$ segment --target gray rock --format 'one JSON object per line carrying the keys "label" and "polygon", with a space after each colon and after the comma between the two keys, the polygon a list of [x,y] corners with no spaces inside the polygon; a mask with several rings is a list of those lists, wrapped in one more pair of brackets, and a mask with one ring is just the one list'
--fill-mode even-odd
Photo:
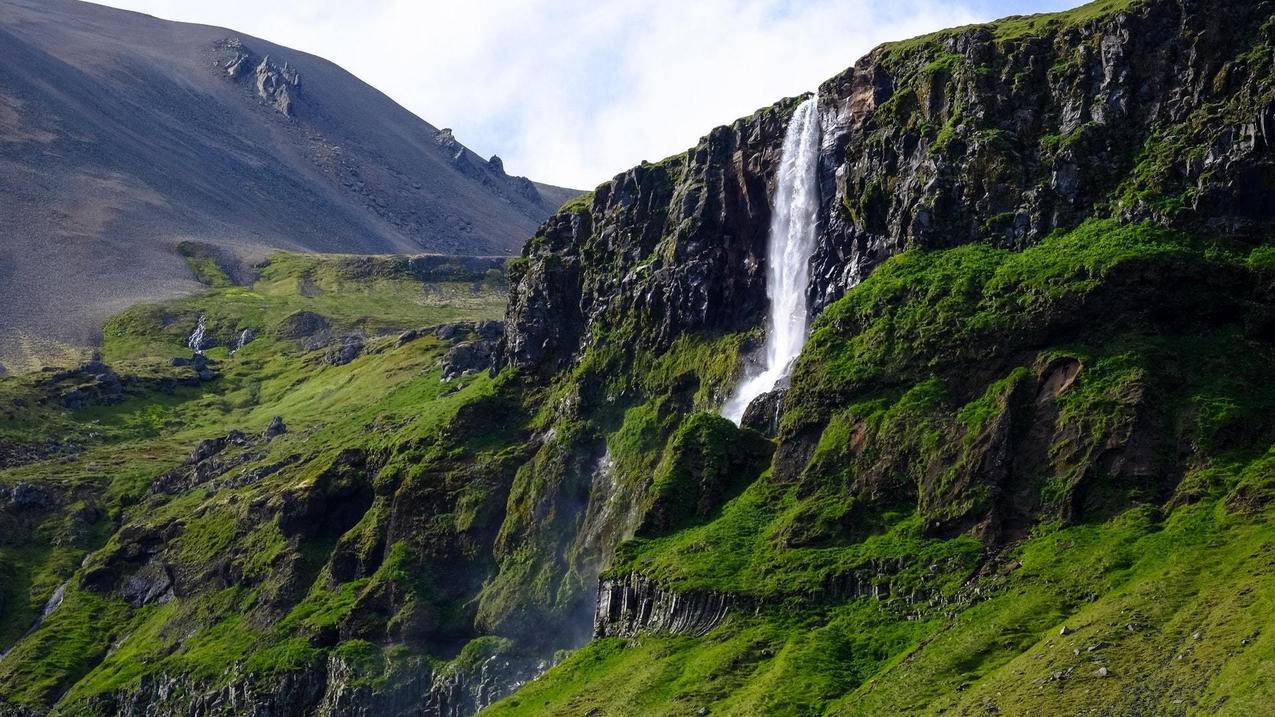
{"label": "gray rock", "polygon": [[62,495],[57,491],[46,486],[23,481],[10,486],[0,484],[0,504],[4,504],[17,511],[35,511],[46,512],[59,507],[62,503]]}
{"label": "gray rock", "polygon": [[474,332],[475,328],[474,322],[462,321],[447,324],[443,324],[435,328],[434,333],[439,339],[450,342],[457,342],[462,340]]}
{"label": "gray rock", "polygon": [[503,337],[505,329],[505,325],[503,321],[493,320],[484,320],[476,323],[474,331],[480,339],[488,341],[498,341]]}
{"label": "gray rock", "polygon": [[488,370],[493,364],[495,352],[495,346],[490,342],[477,340],[464,342],[457,344],[448,351],[441,360],[444,380],[449,380],[481,371]]}
{"label": "gray rock", "polygon": [[137,571],[125,577],[119,589],[120,597],[134,607],[140,607],[144,605],[165,603],[174,597],[172,576],[169,568],[156,558],[152,558]]}
{"label": "gray rock", "polygon": [[745,411],[741,420],[741,426],[752,429],[772,438],[777,435],[779,422],[782,413],[785,394],[787,389],[781,388],[760,395],[749,404]]}
{"label": "gray rock", "polygon": [[277,338],[287,340],[297,340],[318,337],[326,334],[329,330],[329,323],[322,315],[309,311],[297,311],[282,319],[276,329],[275,334]]}
{"label": "gray rock", "polygon": [[269,440],[286,433],[287,429],[283,419],[279,416],[275,416],[271,420],[267,427],[263,431],[262,436],[265,440]]}
{"label": "gray rock", "polygon": [[365,346],[362,338],[358,336],[347,336],[341,338],[339,342],[329,348],[325,357],[326,362],[334,366],[341,366],[350,363],[361,355]]}

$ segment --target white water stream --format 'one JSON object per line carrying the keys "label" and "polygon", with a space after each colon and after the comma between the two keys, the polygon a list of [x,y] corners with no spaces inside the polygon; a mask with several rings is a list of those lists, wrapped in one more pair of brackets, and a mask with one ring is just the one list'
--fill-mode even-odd
{"label": "white water stream", "polygon": [[722,415],[738,424],[749,404],[760,395],[771,390],[786,380],[807,336],[809,319],[808,312],[809,262],[816,244],[816,223],[819,200],[817,181],[817,160],[821,137],[817,96],[803,102],[796,110],[785,133],[779,172],[779,177],[768,243],[767,293],[771,303],[767,335],[764,366],[745,374],[736,390],[722,409]]}
{"label": "white water stream", "polygon": [[206,315],[201,314],[198,319],[196,327],[188,339],[187,345],[197,354],[202,353],[201,347],[206,335]]}

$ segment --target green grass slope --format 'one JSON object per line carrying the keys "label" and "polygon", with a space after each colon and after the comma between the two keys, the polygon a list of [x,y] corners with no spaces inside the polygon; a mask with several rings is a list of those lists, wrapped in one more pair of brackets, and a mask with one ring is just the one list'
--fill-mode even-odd
{"label": "green grass slope", "polygon": [[[1272,270],[1269,248],[1213,242],[1146,226],[1094,222],[1019,253],[977,245],[897,256],[822,315],[794,375],[775,463],[705,523],[623,545],[610,574],[639,573],[676,592],[710,591],[737,596],[742,607],[704,638],[655,634],[597,640],[486,714],[777,714],[1261,714],[1275,699],[1272,689],[1275,534],[1275,422],[1275,350],[1270,341]],[[847,590],[847,578],[868,588]]]}
{"label": "green grass slope", "polygon": [[[120,395],[73,409],[64,403],[70,380],[51,370],[0,379],[0,445],[9,447],[9,461],[0,468],[0,490],[35,490],[39,500],[0,511],[0,644],[0,708],[6,703],[44,709],[60,701],[68,711],[110,711],[91,699],[155,673],[224,680],[229,665],[270,675],[313,662],[326,652],[296,639],[302,628],[330,623],[358,597],[358,584],[328,592],[315,578],[350,521],[297,536],[253,515],[270,503],[318,491],[334,501],[357,498],[361,490],[343,471],[343,461],[358,450],[372,453],[434,433],[464,405],[494,395],[496,383],[484,374],[444,384],[438,361],[449,345],[428,331],[405,341],[398,334],[447,322],[495,319],[504,311],[504,274],[452,269],[435,270],[425,281],[400,258],[327,258],[275,255],[248,285],[237,284],[211,260],[192,259],[192,268],[210,287],[204,295],[130,309],[106,327],[101,356],[123,383]],[[128,541],[154,530],[165,531],[177,599],[138,606],[88,587],[80,578],[137,546]],[[249,448],[224,455],[243,481],[168,494],[152,487],[157,477],[182,466],[199,443],[234,432],[249,436]],[[186,341],[201,314],[218,345],[206,352],[216,376],[202,382],[170,359],[192,355]],[[331,646],[372,671],[383,668],[379,651],[358,640]],[[341,366],[328,360],[329,342],[356,335],[364,345],[360,356]],[[318,335],[297,335],[295,317],[304,311],[321,316],[325,326]],[[64,598],[37,630],[28,634],[48,600],[64,582]],[[256,438],[275,416],[283,419],[288,432],[266,442]],[[236,341],[245,328],[255,337],[240,349]],[[400,655],[409,664],[422,657]]]}

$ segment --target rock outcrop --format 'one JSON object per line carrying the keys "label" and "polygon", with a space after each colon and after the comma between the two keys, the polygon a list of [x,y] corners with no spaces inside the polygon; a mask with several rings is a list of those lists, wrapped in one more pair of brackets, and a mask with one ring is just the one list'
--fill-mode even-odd
{"label": "rock outcrop", "polygon": [[286,61],[281,66],[272,61],[269,55],[259,57],[242,43],[239,38],[231,38],[218,44],[219,61],[229,80],[250,85],[258,98],[281,114],[289,117],[294,114],[294,105],[301,86],[301,79],[298,71]]}
{"label": "rock outcrop", "polygon": [[664,589],[656,582],[637,574],[630,574],[624,577],[603,579],[600,584],[594,623],[594,637],[630,637],[646,632],[703,636],[716,627],[732,612],[741,609],[746,602],[735,596],[710,592],[677,592]]}

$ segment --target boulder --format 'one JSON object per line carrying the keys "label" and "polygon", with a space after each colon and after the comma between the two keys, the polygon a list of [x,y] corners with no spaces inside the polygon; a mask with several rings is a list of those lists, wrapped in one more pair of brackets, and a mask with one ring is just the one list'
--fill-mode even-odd
{"label": "boulder", "polygon": [[495,347],[491,342],[476,340],[463,342],[456,345],[447,352],[442,359],[443,379],[447,380],[489,369],[493,364],[495,352]]}

